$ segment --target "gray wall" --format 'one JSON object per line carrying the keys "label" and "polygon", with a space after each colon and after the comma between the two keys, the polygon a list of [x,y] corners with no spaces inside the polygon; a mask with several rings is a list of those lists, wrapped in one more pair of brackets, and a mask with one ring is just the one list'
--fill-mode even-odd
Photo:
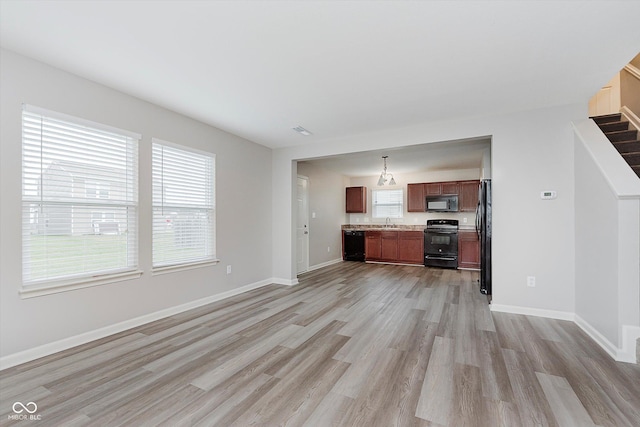
{"label": "gray wall", "polygon": [[[617,223],[611,219],[618,217],[618,201],[598,167],[583,144],[575,141],[575,179],[576,183],[575,198],[576,260],[580,261],[580,267],[576,269],[576,305],[575,312],[596,329],[612,343],[619,344],[618,317],[618,250]],[[597,225],[607,223],[606,227]]]}
{"label": "gray wall", "polygon": [[[271,150],[165,109],[2,49],[0,53],[0,84],[2,91],[0,110],[0,288],[0,355],[4,356],[88,332],[268,279],[272,276],[271,259],[272,191],[269,179],[264,178],[271,176]],[[144,273],[140,279],[26,299],[21,299],[18,293],[21,280],[21,103],[26,103],[143,134],[140,145],[139,264]],[[151,141],[153,137],[216,153],[217,253],[221,261],[219,265],[155,276],[151,276]],[[233,265],[233,274],[226,275],[226,265]]]}

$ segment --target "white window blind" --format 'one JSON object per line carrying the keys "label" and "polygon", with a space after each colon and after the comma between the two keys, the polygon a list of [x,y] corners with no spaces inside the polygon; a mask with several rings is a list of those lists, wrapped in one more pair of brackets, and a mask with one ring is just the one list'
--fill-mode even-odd
{"label": "white window blind", "polygon": [[403,218],[403,189],[395,189],[393,190],[372,190],[372,218]]}
{"label": "white window blind", "polygon": [[153,267],[174,266],[215,260],[215,155],[191,149],[153,138],[152,150],[153,161]]}
{"label": "white window blind", "polygon": [[134,270],[137,266],[137,160],[139,135],[64,115],[25,105],[22,114],[22,166],[23,176],[22,197],[23,251],[23,283],[26,289],[45,282],[49,286],[57,281],[88,278]]}

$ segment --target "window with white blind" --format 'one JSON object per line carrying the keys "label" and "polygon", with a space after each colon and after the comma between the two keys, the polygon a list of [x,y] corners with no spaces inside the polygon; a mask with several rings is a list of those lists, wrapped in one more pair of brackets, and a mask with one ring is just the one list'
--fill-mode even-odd
{"label": "window with white blind", "polygon": [[139,135],[100,124],[31,106],[24,105],[22,115],[22,166],[23,292],[26,296],[32,291],[43,288],[50,289],[106,279],[110,281],[127,278],[131,272],[137,273],[137,233],[138,191],[137,172]]}
{"label": "window with white blind", "polygon": [[403,189],[394,189],[392,190],[372,190],[372,218],[402,218],[404,209],[403,206]]}
{"label": "window with white blind", "polygon": [[215,155],[153,138],[152,144],[153,194],[153,266],[155,271],[169,270],[178,267],[191,266],[216,262],[215,255]]}

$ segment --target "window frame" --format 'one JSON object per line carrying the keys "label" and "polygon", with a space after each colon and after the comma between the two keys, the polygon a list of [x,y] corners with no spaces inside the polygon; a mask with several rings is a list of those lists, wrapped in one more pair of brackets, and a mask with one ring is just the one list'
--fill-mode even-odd
{"label": "window frame", "polygon": [[[138,168],[139,145],[142,135],[100,123],[26,104],[22,104],[21,117],[21,229],[22,240],[21,244],[22,276],[19,293],[22,299],[96,286],[138,278],[143,274],[139,267],[139,240],[138,225],[139,219]],[[43,155],[25,157],[27,147],[35,147],[34,142],[28,142],[25,132],[27,120],[33,120],[35,116],[40,116],[43,120],[60,121],[76,129],[86,128],[97,133],[110,133],[125,139],[124,149],[126,157],[124,161],[127,173],[132,179],[126,183],[131,187],[125,187],[130,197],[118,203],[98,203],[90,202],[85,189],[82,197],[75,198],[72,193],[70,200],[67,204],[73,211],[73,207],[84,209],[90,214],[90,209],[111,208],[124,208],[126,212],[126,221],[134,227],[132,231],[128,226],[126,238],[126,266],[59,275],[33,279],[28,277],[31,266],[26,264],[32,255],[31,239],[26,240],[32,233],[32,204],[52,207],[58,205],[53,200],[46,200],[43,194],[38,195],[28,194],[34,190],[27,189],[28,175],[34,171],[25,162],[37,159],[42,163]],[[106,200],[97,197],[95,201]],[[71,224],[75,218],[70,217]],[[41,179],[38,185],[42,185]]]}
{"label": "window frame", "polygon": [[[389,218],[394,219],[402,219],[404,216],[404,199],[405,193],[403,188],[398,188],[388,189],[372,189],[371,205],[372,209],[372,218],[377,219]],[[399,203],[394,203],[380,204],[376,203],[377,199],[376,194],[379,192],[400,192],[400,199]],[[399,206],[399,216],[382,215],[378,215],[377,206],[390,206],[388,207]]]}
{"label": "window frame", "polygon": [[[151,269],[152,275],[162,274],[210,266],[218,264],[220,261],[217,257],[217,242],[216,215],[217,211],[216,204],[216,157],[215,153],[198,149],[180,144],[153,137],[152,140],[151,155],[152,171],[151,175],[152,195],[151,205],[152,217],[151,250]],[[156,214],[156,209],[164,206],[164,195],[163,190],[159,190],[163,193],[161,204],[157,204],[156,195],[156,174],[155,170],[156,166],[156,147],[166,147],[173,150],[177,150],[194,155],[208,158],[211,162],[212,174],[209,178],[211,187],[210,186],[211,207],[206,209],[209,213],[209,225],[211,229],[209,234],[210,242],[207,243],[211,252],[210,256],[193,259],[188,259],[166,263],[156,263],[154,258],[156,254],[155,249],[156,238],[155,223],[157,219]],[[173,208],[193,209],[193,206],[189,206],[185,205],[181,206],[174,205]],[[205,208],[197,208],[195,209],[205,210]]]}

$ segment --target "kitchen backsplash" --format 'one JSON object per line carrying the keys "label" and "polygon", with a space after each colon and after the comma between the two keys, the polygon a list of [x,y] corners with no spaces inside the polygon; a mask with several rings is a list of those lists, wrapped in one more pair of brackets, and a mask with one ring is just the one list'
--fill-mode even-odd
{"label": "kitchen backsplash", "polygon": [[[441,213],[423,212],[416,213],[410,212],[405,212],[403,218],[390,218],[390,224],[407,225],[426,225],[426,221],[429,219],[455,219],[459,221],[459,226],[461,227],[468,226],[473,227],[475,223],[475,212],[457,212],[453,213],[445,212]],[[346,214],[346,224],[385,224],[385,218],[372,218],[370,213],[365,214]]]}

